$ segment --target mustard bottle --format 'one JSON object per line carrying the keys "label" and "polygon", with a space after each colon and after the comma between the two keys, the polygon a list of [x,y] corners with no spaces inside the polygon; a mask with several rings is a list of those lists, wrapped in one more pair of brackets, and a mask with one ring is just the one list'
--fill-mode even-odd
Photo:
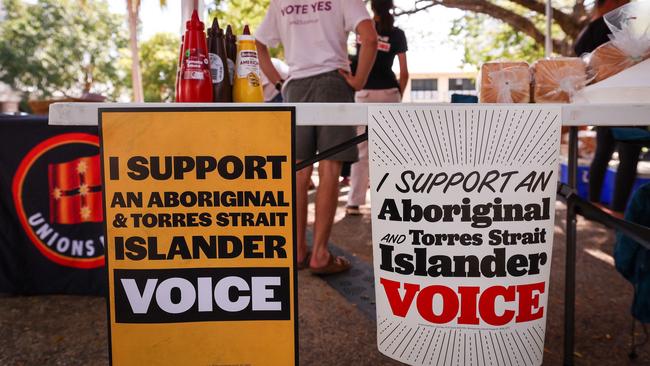
{"label": "mustard bottle", "polygon": [[245,26],[243,34],[238,39],[233,90],[233,98],[234,102],[245,103],[261,103],[264,101],[262,85],[261,85],[259,61],[254,37],[251,36],[248,26]]}

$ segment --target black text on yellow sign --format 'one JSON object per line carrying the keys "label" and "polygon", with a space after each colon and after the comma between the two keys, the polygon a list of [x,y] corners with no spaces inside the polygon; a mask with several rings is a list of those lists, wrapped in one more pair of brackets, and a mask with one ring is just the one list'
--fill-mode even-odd
{"label": "black text on yellow sign", "polygon": [[290,108],[215,108],[209,109],[170,108],[160,109],[100,109],[106,228],[106,254],[109,288],[110,355],[112,364],[127,365],[155,364],[162,365],[297,365],[297,315],[296,300],[293,141],[295,111]]}

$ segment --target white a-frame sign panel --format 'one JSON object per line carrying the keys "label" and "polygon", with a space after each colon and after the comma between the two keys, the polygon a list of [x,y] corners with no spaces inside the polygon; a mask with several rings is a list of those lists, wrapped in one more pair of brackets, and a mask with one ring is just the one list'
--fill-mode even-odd
{"label": "white a-frame sign panel", "polygon": [[412,365],[540,365],[542,361],[552,248],[560,130],[560,108],[556,106],[374,106],[369,108],[369,140],[372,192],[372,226],[377,314],[377,342],[379,350],[387,356]]}

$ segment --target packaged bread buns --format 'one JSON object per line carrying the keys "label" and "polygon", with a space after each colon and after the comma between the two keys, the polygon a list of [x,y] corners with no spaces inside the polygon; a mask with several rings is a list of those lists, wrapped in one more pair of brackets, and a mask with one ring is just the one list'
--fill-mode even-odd
{"label": "packaged bread buns", "polygon": [[612,76],[624,70],[633,66],[644,59],[641,57],[632,57],[627,54],[616,46],[610,41],[600,46],[596,49],[587,57],[589,64],[589,73],[593,83],[599,82]]}
{"label": "packaged bread buns", "polygon": [[532,65],[533,75],[533,99],[535,103],[569,103],[577,91],[585,87],[587,83],[587,77],[586,64],[581,58],[573,57],[563,57],[561,58],[543,59],[536,62]]}
{"label": "packaged bread buns", "polygon": [[642,1],[627,4],[605,15],[604,19],[611,32],[610,36],[610,42],[604,44],[597,48],[591,55],[587,56],[589,60],[589,70],[594,82],[601,81],[650,57],[650,1]]}
{"label": "packaged bread buns", "polygon": [[531,77],[528,63],[524,62],[489,62],[483,64],[481,68],[480,87],[480,103],[530,103],[530,89]]}

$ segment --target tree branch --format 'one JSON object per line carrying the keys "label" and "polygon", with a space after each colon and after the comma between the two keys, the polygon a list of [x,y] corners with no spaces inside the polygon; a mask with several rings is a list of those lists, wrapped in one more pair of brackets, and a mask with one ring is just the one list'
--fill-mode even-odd
{"label": "tree branch", "polygon": [[[505,8],[488,1],[480,0],[416,0],[413,9],[396,12],[396,15],[412,14],[437,5],[478,13],[484,14],[502,21],[512,26],[515,30],[523,33],[534,39],[538,44],[543,45],[545,42],[545,34],[540,30],[536,26],[532,20],[511,10]],[[573,54],[567,41],[553,39],[554,51],[563,55],[570,55]],[[515,2],[527,3],[531,7],[536,7],[541,5],[543,9],[545,5],[536,1],[526,0],[511,0]],[[420,7],[419,4],[427,3]],[[569,35],[572,39],[574,36]],[[530,9],[536,11],[535,9]]]}
{"label": "tree branch", "polygon": [[[563,12],[556,8],[552,8],[552,18],[569,37],[574,38],[578,35],[582,28],[577,19],[570,15]],[[512,2],[542,15],[545,15],[546,11],[546,7],[545,3],[534,0],[509,0]]]}
{"label": "tree branch", "polygon": [[[395,12],[394,13],[395,16],[408,15],[414,14],[418,12],[422,11],[437,5],[435,2],[427,0],[416,0],[412,9],[408,10],[405,10],[401,8],[396,8]],[[430,4],[423,5],[425,6],[418,7],[418,4],[422,3],[426,3],[425,2]]]}
{"label": "tree branch", "polygon": [[503,21],[512,26],[513,28],[526,34],[532,38],[537,42],[543,44],[545,40],[545,36],[535,25],[532,20],[526,17],[487,1],[475,0],[431,0],[436,4],[459,9],[487,15]]}
{"label": "tree branch", "polygon": [[585,5],[584,0],[576,0],[573,9],[573,13],[572,15],[574,19],[578,24],[580,29],[576,37],[579,33],[590,21],[586,6]]}
{"label": "tree branch", "polygon": [[[584,5],[584,0],[576,0],[576,4],[573,8],[573,14],[568,14],[557,8],[553,8],[553,19],[570,38],[575,38],[583,28],[587,20],[585,16],[586,12]],[[443,0],[416,0],[412,9],[408,10],[399,8],[395,13],[396,16],[413,14],[439,4],[445,6],[448,1]],[[511,2],[533,11],[541,15],[545,15],[546,9],[545,3],[537,0],[510,0]],[[492,6],[501,7],[487,1],[481,1],[487,6]],[[449,1],[451,3],[458,3],[461,1]],[[427,5],[417,6],[423,3]]]}

